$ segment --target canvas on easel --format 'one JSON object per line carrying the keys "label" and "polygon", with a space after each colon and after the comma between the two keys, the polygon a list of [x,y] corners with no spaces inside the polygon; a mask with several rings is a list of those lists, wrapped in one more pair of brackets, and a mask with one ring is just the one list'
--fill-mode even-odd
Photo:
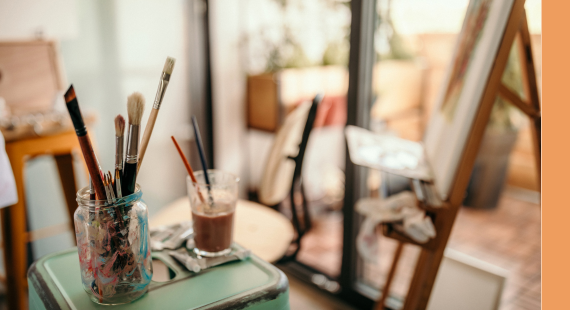
{"label": "canvas on easel", "polygon": [[[528,115],[533,125],[533,134],[535,142],[535,156],[540,178],[540,109],[529,36],[524,7],[524,0],[506,1],[495,0],[492,5],[502,6],[503,18],[505,22],[503,28],[493,28],[493,32],[503,34],[497,42],[497,48],[495,52],[486,55],[490,65],[488,74],[475,77],[478,81],[482,81],[481,90],[478,100],[473,100],[463,108],[472,111],[464,121],[470,123],[469,127],[464,124],[457,127],[466,130],[463,138],[457,138],[460,134],[447,132],[454,129],[453,125],[443,123],[442,129],[426,133],[426,148],[428,160],[436,162],[431,164],[435,175],[434,179],[438,192],[448,194],[445,199],[447,207],[434,214],[434,222],[438,235],[437,239],[432,248],[423,247],[417,262],[416,267],[405,302],[404,309],[424,309],[427,305],[445,248],[458,211],[461,205],[479,148],[483,136],[497,95],[501,96],[517,106]],[[521,39],[519,47],[524,82],[526,100],[523,100],[502,84],[502,78],[513,42],[518,33]],[[447,164],[443,158],[433,158],[445,152],[446,138],[439,145],[430,145],[429,134],[438,133],[445,135],[450,141],[455,135],[457,144],[453,145],[453,156],[443,157],[448,159]],[[438,171],[438,167],[447,167],[447,170]],[[456,117],[460,115],[460,106],[458,106]],[[435,116],[434,125],[438,123],[438,116]],[[495,16],[490,13],[488,18]],[[442,184],[438,183],[443,180]]]}
{"label": "canvas on easel", "polygon": [[458,38],[453,57],[445,79],[436,105],[426,130],[424,139],[427,156],[432,167],[437,191],[443,200],[447,199],[451,191],[455,176],[482,98],[487,86],[488,78],[496,64],[496,56],[504,39],[503,34],[506,28],[514,1],[473,0],[469,3],[461,32]]}
{"label": "canvas on easel", "polygon": [[[376,309],[382,309],[402,251],[403,244],[410,243],[422,247],[403,309],[425,309],[458,211],[461,205],[473,167],[495,100],[498,95],[515,105],[531,119],[536,152],[536,163],[540,178],[540,108],[530,45],[530,40],[524,8],[524,0],[471,0],[466,15],[450,66],[432,117],[427,127],[423,143],[427,165],[430,167],[432,187],[423,188],[443,200],[443,207],[435,208],[418,199],[420,205],[432,219],[438,236],[423,245],[418,243],[387,225],[383,227],[384,234],[399,241],[380,301],[376,304]],[[525,99],[521,98],[506,86],[501,81],[516,34],[520,37],[518,45],[522,68]],[[350,150],[351,160],[355,152]]]}

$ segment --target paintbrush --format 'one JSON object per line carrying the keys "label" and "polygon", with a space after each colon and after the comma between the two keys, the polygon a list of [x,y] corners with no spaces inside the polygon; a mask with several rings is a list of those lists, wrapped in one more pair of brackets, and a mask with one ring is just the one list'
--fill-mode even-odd
{"label": "paintbrush", "polygon": [[90,200],[95,200],[96,198],[94,187],[91,177],[89,175],[89,194]]}
{"label": "paintbrush", "polygon": [[141,146],[139,151],[139,155],[137,173],[140,168],[153,130],[154,125],[156,121],[158,113],[168,85],[173,69],[175,63],[175,59],[171,57],[167,57],[161,76],[161,77],[156,95],[153,106],[150,113],[141,142]]}
{"label": "paintbrush", "polygon": [[117,194],[115,188],[115,181],[113,177],[113,175],[109,170],[106,174],[105,172],[105,177],[108,177],[108,181],[107,181],[109,188],[110,188],[113,195],[113,199],[115,199]]}
{"label": "paintbrush", "polygon": [[140,133],[140,125],[145,103],[144,97],[140,93],[136,92],[128,97],[127,105],[129,129],[127,137],[127,148],[121,183],[122,187],[122,195],[126,196],[134,193],[136,184],[138,156],[138,148]]}
{"label": "paintbrush", "polygon": [[125,120],[121,115],[117,115],[115,119],[115,127],[116,139],[115,143],[116,147],[115,166],[115,177],[114,188],[116,192],[118,198],[122,198],[121,181],[121,177],[123,173],[123,144],[124,138]]}
{"label": "paintbrush", "polygon": [[123,197],[122,193],[121,176],[121,172],[117,170],[115,172],[114,186],[116,191],[116,194],[117,198],[121,198]]}
{"label": "paintbrush", "polygon": [[198,125],[197,120],[195,116],[192,116],[192,122],[193,124],[196,141],[197,147],[198,147],[199,155],[203,168],[204,172],[204,178],[207,185],[209,200],[210,207],[213,203],[213,199],[211,195],[210,188],[210,182],[208,174],[208,169],[205,157],[205,154]]}
{"label": "paintbrush", "polygon": [[113,192],[109,185],[109,182],[107,174],[104,174],[103,181],[104,186],[107,200],[108,203],[112,203],[113,199],[112,194],[113,196]]}
{"label": "paintbrush", "polygon": [[113,200],[116,199],[116,196],[113,189],[113,179],[112,175],[110,171],[108,171],[107,176],[108,182],[108,186],[110,191],[111,197]]}
{"label": "paintbrush", "polygon": [[[187,159],[176,140],[172,135],[171,138],[174,144],[177,149],[180,156],[184,164],[191,179],[194,183],[198,183],[196,179],[192,169]],[[198,189],[198,194],[201,201],[204,202],[204,199],[201,192]]]}
{"label": "paintbrush", "polygon": [[74,90],[73,85],[71,85],[64,96],[69,113],[79,141],[80,147],[90,175],[92,179],[97,199],[106,199],[105,191],[103,183],[101,168],[94,152],[79,106]]}

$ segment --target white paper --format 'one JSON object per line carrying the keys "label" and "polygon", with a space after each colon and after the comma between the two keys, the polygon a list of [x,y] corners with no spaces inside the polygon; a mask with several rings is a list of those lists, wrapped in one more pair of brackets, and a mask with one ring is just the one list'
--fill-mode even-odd
{"label": "white paper", "polygon": [[5,148],[5,142],[2,134],[0,131],[0,208],[10,206],[18,202],[17,191],[14,177],[10,162],[7,154]]}
{"label": "white paper", "polygon": [[410,178],[428,181],[433,179],[430,167],[427,163],[424,151],[423,145],[420,143],[399,138],[393,136],[376,134],[368,130],[354,126],[347,126],[345,132],[351,161],[355,164]]}

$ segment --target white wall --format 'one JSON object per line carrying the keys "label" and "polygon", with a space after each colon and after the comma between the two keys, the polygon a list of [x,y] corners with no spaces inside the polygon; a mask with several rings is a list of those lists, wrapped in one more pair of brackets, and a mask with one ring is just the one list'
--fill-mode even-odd
{"label": "white wall", "polygon": [[216,168],[233,173],[241,177],[240,186],[240,195],[244,198],[247,188],[247,149],[245,113],[245,95],[246,76],[241,65],[240,48],[239,49],[243,20],[241,20],[242,1],[233,1],[211,0],[210,5],[211,57],[213,101],[214,137],[214,164]]}
{"label": "white wall", "polygon": [[51,38],[66,39],[77,35],[78,29],[77,9],[75,0],[52,0],[48,1],[36,0],[22,0],[16,1],[4,0],[0,0],[0,40],[21,40],[25,38],[34,37],[39,31],[45,37]]}
{"label": "white wall", "polygon": [[[187,0],[156,1],[148,0],[101,0],[95,1],[59,0],[52,4],[55,11],[58,5],[73,3],[77,24],[76,35],[71,38],[66,35],[60,43],[60,50],[68,82],[73,83],[83,112],[93,111],[97,116],[97,122],[89,129],[100,162],[104,170],[114,170],[114,117],[120,113],[126,118],[126,106],[127,96],[137,90],[145,96],[147,102],[142,125],[144,127],[152,106],[166,56],[176,57],[177,62],[137,181],[143,188],[143,198],[148,205],[150,214],[156,213],[162,206],[186,194],[185,178],[186,172],[170,139],[170,135],[175,135],[184,150],[189,150],[190,136],[189,124],[190,116],[188,77],[188,39]],[[33,230],[68,221],[64,201],[55,163],[51,157],[45,156],[28,161],[26,169],[26,196],[30,225]],[[36,258],[57,251],[71,247],[74,236],[70,233],[34,242],[33,247]],[[86,186],[88,181],[81,170],[77,179],[80,186]],[[0,8],[4,6],[6,1],[1,1]],[[77,157],[77,164],[83,159]]]}
{"label": "white wall", "polygon": [[160,76],[166,57],[171,56],[177,60],[137,181],[144,191],[143,199],[148,203],[151,214],[165,204],[185,194],[184,170],[169,136],[174,135],[187,145],[189,141],[187,131],[190,116],[187,69],[186,1],[180,0],[165,2],[132,0],[114,1],[106,0],[96,2],[78,1],[80,24],[80,35],[77,39],[62,42],[61,47],[64,65],[67,72],[69,82],[75,85],[77,96],[83,108],[98,113],[98,120],[94,127],[98,156],[103,169],[111,171],[114,166],[114,117],[120,113],[127,119],[126,103],[128,95],[135,91],[141,92],[146,97],[146,106],[142,124],[144,128],[153,103]]}

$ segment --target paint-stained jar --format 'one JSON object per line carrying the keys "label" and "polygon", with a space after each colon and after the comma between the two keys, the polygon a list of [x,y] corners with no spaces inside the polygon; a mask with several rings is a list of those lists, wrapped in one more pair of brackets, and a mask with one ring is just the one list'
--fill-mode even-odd
{"label": "paint-stained jar", "polygon": [[138,299],[146,293],[152,277],[152,264],[148,223],[148,214],[147,205],[141,200],[142,192],[137,184],[135,193],[122,198],[107,200],[89,200],[89,188],[84,188],[78,191],[77,196],[78,207],[75,212],[74,219],[77,244],[83,286],[92,301],[100,304],[111,305],[125,304]]}

